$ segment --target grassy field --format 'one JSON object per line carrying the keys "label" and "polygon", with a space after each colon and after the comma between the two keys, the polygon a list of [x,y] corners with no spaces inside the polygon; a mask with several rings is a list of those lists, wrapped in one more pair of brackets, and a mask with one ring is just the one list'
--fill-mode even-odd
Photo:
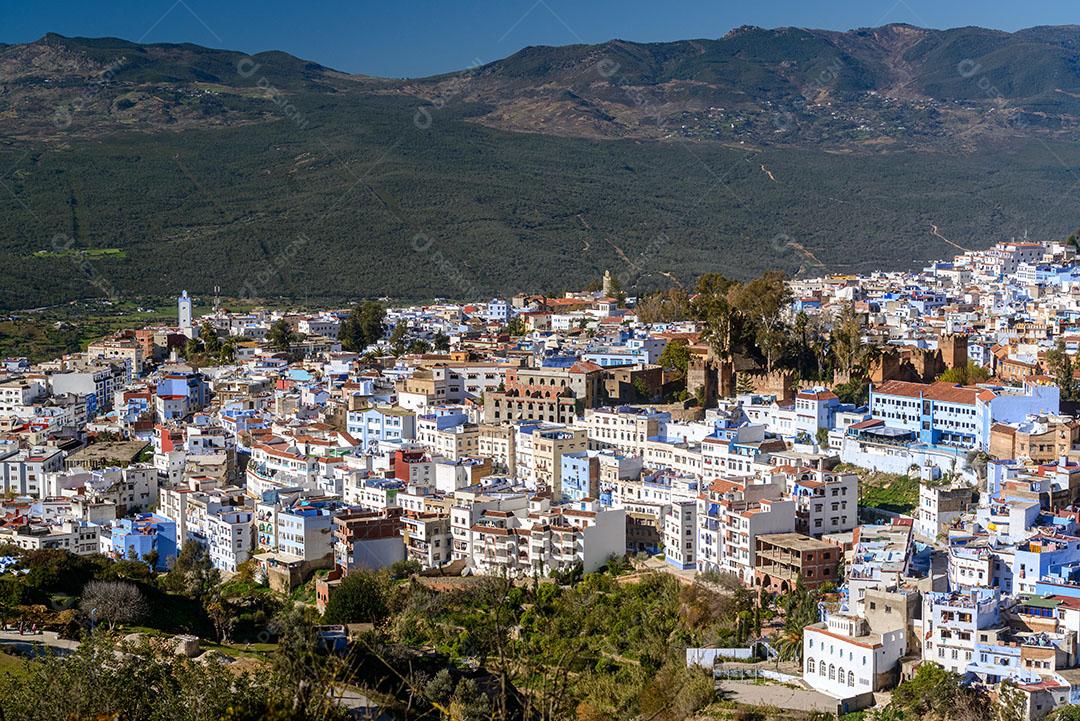
{"label": "grassy field", "polygon": [[245,643],[223,644],[202,640],[200,644],[201,648],[206,651],[216,651],[234,658],[245,658],[259,660],[268,660],[271,654],[275,652],[279,646],[275,643]]}
{"label": "grassy field", "polygon": [[26,674],[26,665],[29,661],[18,656],[0,652],[0,675],[7,675],[22,676]]}
{"label": "grassy field", "polygon": [[[200,647],[202,651],[215,651],[236,658],[247,658],[259,660],[267,660],[271,654],[277,650],[279,644],[271,643],[255,642],[251,643],[239,642],[227,644],[220,643],[204,638],[200,638]],[[122,630],[126,633],[137,633],[156,638],[168,638],[173,635],[154,628],[143,626],[127,626]]]}
{"label": "grassy field", "polygon": [[918,503],[919,485],[918,479],[908,476],[870,471],[854,466],[842,465],[837,468],[854,472],[860,477],[859,502],[860,507],[870,508],[910,515]]}
{"label": "grassy field", "polygon": [[918,500],[918,480],[905,476],[892,476],[884,479],[875,479],[875,483],[867,485],[860,502],[861,506],[909,515],[916,507]]}
{"label": "grassy field", "polygon": [[123,250],[116,248],[94,248],[81,250],[73,249],[68,249],[55,251],[41,250],[35,252],[33,257],[42,258],[66,258],[89,259],[106,259],[111,258],[118,259],[122,259],[126,256]]}

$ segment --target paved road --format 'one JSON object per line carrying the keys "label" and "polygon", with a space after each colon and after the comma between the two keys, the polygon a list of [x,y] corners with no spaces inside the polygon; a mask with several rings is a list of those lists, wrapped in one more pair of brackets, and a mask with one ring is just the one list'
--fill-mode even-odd
{"label": "paved road", "polygon": [[16,631],[0,631],[0,650],[4,645],[17,643],[30,644],[43,644],[50,647],[66,649],[72,651],[78,648],[79,642],[74,640],[60,639],[55,632],[47,631],[32,635],[28,633],[21,635]]}
{"label": "paved road", "polygon": [[758,684],[751,682],[720,680],[720,688],[730,694],[733,700],[743,704],[763,706],[772,706],[784,709],[817,710],[835,713],[838,701],[815,691],[792,688],[779,684]]}

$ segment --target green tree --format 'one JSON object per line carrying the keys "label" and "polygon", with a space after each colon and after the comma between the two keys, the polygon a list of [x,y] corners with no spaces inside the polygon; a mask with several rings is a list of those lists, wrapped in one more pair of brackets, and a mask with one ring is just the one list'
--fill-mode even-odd
{"label": "green tree", "polygon": [[625,304],[626,294],[621,282],[617,275],[612,275],[610,281],[610,297],[619,305]]}
{"label": "green tree", "polygon": [[376,301],[364,301],[356,306],[349,315],[341,324],[338,337],[342,344],[342,349],[353,352],[362,352],[369,346],[381,340],[385,333],[385,323],[386,309],[382,304]]}
{"label": "green tree", "polygon": [[968,361],[965,366],[950,368],[945,371],[938,377],[938,381],[964,385],[973,385],[986,382],[990,377],[989,371],[985,368],[976,364],[972,361]]}
{"label": "green tree", "polygon": [[669,323],[684,320],[690,317],[691,312],[689,295],[683,288],[672,288],[639,299],[635,307],[635,312],[641,322],[646,323]]}
{"label": "green tree", "polygon": [[407,578],[415,574],[420,573],[422,567],[420,563],[411,559],[395,561],[387,570],[392,579],[397,580]]}
{"label": "green tree", "polygon": [[1071,356],[1067,353],[1063,339],[1059,338],[1054,348],[1045,353],[1045,360],[1047,372],[1054,377],[1060,391],[1061,400],[1067,400],[1072,401],[1077,400],[1080,395],[1078,391],[1078,385],[1074,376],[1074,367]]}
{"label": "green tree", "polygon": [[653,399],[653,395],[646,381],[643,378],[639,377],[634,379],[632,385],[638,397],[638,402],[648,402]]}
{"label": "green tree", "polygon": [[186,341],[183,350],[183,357],[188,360],[192,360],[199,354],[202,352],[202,344],[198,339],[192,338]]}
{"label": "green tree", "polygon": [[267,341],[272,349],[284,352],[288,352],[293,344],[297,341],[297,336],[287,321],[283,318],[272,324],[267,334]]}
{"label": "green tree", "polygon": [[998,721],[1024,721],[1026,717],[1026,700],[1024,694],[1011,679],[1006,679],[1000,682],[998,689],[997,717]]}
{"label": "green tree", "polygon": [[659,363],[664,367],[676,371],[685,376],[687,371],[690,355],[688,344],[682,340],[673,340],[667,344],[659,359]]}
{"label": "green tree", "polygon": [[738,286],[736,282],[730,280],[719,274],[706,274],[699,277],[697,285],[697,294],[692,304],[692,313],[702,325],[702,336],[711,346],[715,354],[723,358],[730,356],[739,333],[739,316],[729,297]]}
{"label": "green tree", "polygon": [[818,598],[816,592],[804,588],[800,577],[795,587],[780,599],[780,606],[784,609],[785,615],[784,626],[778,640],[778,651],[782,659],[803,662],[803,632],[805,627],[819,621]]}
{"label": "green tree", "polygon": [[219,664],[197,662],[147,642],[128,642],[102,630],[85,637],[76,651],[66,656],[44,654],[37,661],[20,666],[19,673],[0,676],[0,695],[4,700],[0,713],[2,721],[53,721],[57,719],[120,719],[139,721],[343,721],[348,717],[344,709],[333,702],[334,678],[323,670],[334,661],[317,659],[305,667],[304,677],[290,677],[278,670],[278,653],[271,672],[224,672]]}
{"label": "green tree", "polygon": [[389,339],[391,352],[394,356],[399,356],[404,354],[406,350],[407,326],[404,321],[399,321],[394,327]]}
{"label": "green tree", "polygon": [[193,540],[187,540],[183,544],[171,568],[164,578],[163,584],[166,589],[178,593],[182,593],[201,602],[207,601],[220,581],[220,573],[212,564],[206,549]]}
{"label": "green tree", "polygon": [[206,353],[216,357],[221,351],[221,343],[218,337],[216,330],[209,321],[203,321],[200,327],[199,335]]}
{"label": "green tree", "polygon": [[1046,721],[1080,721],[1080,705],[1066,704],[1055,708],[1046,716]]}
{"label": "green tree", "polygon": [[222,362],[230,362],[235,359],[237,346],[234,338],[228,336],[222,343],[219,352],[219,360]]}
{"label": "green tree", "polygon": [[794,365],[799,369],[801,377],[826,380],[826,368],[829,363],[826,350],[827,344],[827,338],[821,317],[817,315],[812,316],[801,310],[796,316],[792,325]]}
{"label": "green tree", "polygon": [[784,313],[791,301],[791,294],[787,284],[787,276],[782,271],[768,271],[760,276],[734,289],[731,295],[731,302],[735,309],[748,323],[753,337],[765,358],[766,370],[771,372],[776,362],[783,354],[786,345],[790,337],[790,331],[784,319]]}
{"label": "green tree", "polygon": [[232,633],[237,623],[237,609],[224,597],[219,589],[215,588],[210,594],[205,603],[205,612],[212,622],[218,639],[223,643],[228,643]]}
{"label": "green tree", "polygon": [[390,588],[387,576],[382,573],[362,569],[350,571],[330,595],[323,620],[327,624],[370,623],[378,623],[386,620],[390,606]]}
{"label": "green tree", "polygon": [[900,684],[894,691],[888,709],[902,713],[905,718],[922,718],[932,716],[943,719],[951,718],[954,711],[969,705],[974,706],[974,693],[962,685],[958,675],[931,661],[923,661],[912,678]]}
{"label": "green tree", "polygon": [[746,373],[741,372],[736,374],[736,380],[735,389],[737,394],[741,395],[754,393],[755,387],[750,375]]}
{"label": "green tree", "polygon": [[853,304],[847,304],[842,309],[832,320],[832,326],[829,336],[829,348],[836,368],[843,372],[853,375],[858,374],[865,359],[865,346],[862,339],[863,329],[862,316],[856,312]]}
{"label": "green tree", "polygon": [[863,378],[857,377],[844,383],[834,386],[832,390],[843,403],[852,404],[856,406],[864,406],[868,403],[869,395],[869,382]]}
{"label": "green tree", "polygon": [[428,700],[445,706],[451,702],[456,686],[455,681],[449,669],[443,668],[438,671],[425,685],[424,690],[424,695]]}
{"label": "green tree", "polygon": [[699,666],[687,666],[684,660],[673,654],[641,691],[639,700],[642,718],[658,721],[680,721],[697,716],[698,712],[714,700],[716,696],[716,683],[709,672]]}
{"label": "green tree", "polygon": [[438,331],[433,338],[433,348],[437,351],[450,351],[450,339],[444,332]]}
{"label": "green tree", "polygon": [[524,321],[520,315],[516,315],[510,319],[504,329],[505,333],[511,336],[520,336],[526,334],[526,327]]}
{"label": "green tree", "polygon": [[449,706],[449,717],[455,721],[487,721],[496,717],[493,712],[492,703],[489,695],[481,690],[475,680],[470,678],[464,678],[458,682]]}
{"label": "green tree", "polygon": [[25,584],[20,576],[5,574],[0,577],[0,626],[4,625],[15,613],[18,606],[24,603],[26,592]]}
{"label": "green tree", "polygon": [[27,591],[33,596],[51,593],[65,593],[71,595],[78,595],[86,583],[93,577],[95,569],[90,559],[59,549],[43,549],[25,552],[22,556],[22,562],[27,571],[24,577]]}

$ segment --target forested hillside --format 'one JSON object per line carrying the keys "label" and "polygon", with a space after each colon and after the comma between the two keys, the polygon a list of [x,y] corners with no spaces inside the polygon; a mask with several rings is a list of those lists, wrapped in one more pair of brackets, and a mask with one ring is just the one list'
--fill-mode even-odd
{"label": "forested hillside", "polygon": [[[1080,147],[1073,125],[1077,30],[1051,27],[1009,34],[971,29],[944,32],[892,27],[849,33],[745,29],[719,40],[527,49],[503,61],[452,76],[416,81],[391,81],[348,75],[276,52],[250,57],[192,46],[140,46],[115,40],[75,40],[51,36],[26,46],[0,46],[0,308],[21,308],[104,294],[121,298],[220,288],[222,295],[336,300],[387,295],[399,298],[470,297],[521,290],[556,291],[581,285],[610,267],[632,291],[655,290],[712,271],[743,279],[772,267],[805,274],[903,268],[1017,235],[1062,236],[1076,224],[1073,202]],[[709,122],[685,119],[703,113],[739,113],[743,121]],[[609,74],[579,86],[581,68]],[[585,124],[565,102],[592,108]],[[1001,97],[978,88],[982,75]],[[633,87],[652,92],[634,104]],[[1038,109],[1039,125],[1023,120]],[[914,67],[918,82],[901,80]]]}

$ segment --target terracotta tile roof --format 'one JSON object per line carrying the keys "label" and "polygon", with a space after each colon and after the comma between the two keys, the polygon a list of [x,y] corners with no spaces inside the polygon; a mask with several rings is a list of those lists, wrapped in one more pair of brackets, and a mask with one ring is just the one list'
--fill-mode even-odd
{"label": "terracotta tile roof", "polygon": [[709,491],[720,493],[728,493],[743,490],[744,485],[740,483],[721,479],[714,479],[709,486]]}
{"label": "terracotta tile roof", "polygon": [[974,405],[977,399],[988,401],[996,397],[992,391],[949,383],[940,381],[929,384],[924,384],[901,381],[887,381],[873,388],[876,395],[891,395],[915,398],[922,397],[933,401],[961,404]]}
{"label": "terracotta tile roof", "polygon": [[597,364],[587,361],[579,361],[570,367],[570,372],[579,373],[588,373],[603,370],[603,367]]}
{"label": "terracotta tile roof", "polygon": [[798,398],[822,401],[836,399],[839,397],[830,391],[817,392],[801,391],[797,394]]}

